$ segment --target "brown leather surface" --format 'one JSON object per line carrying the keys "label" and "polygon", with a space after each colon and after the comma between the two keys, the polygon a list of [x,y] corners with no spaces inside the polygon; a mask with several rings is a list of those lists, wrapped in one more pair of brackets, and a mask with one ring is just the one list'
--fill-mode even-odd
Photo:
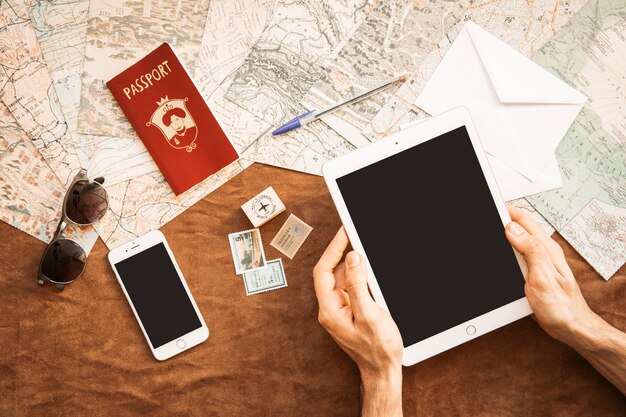
{"label": "brown leather surface", "polygon": [[[86,274],[62,292],[49,285],[40,288],[34,283],[39,259],[46,245],[5,224],[0,224],[0,416],[337,416],[359,415],[359,371],[317,322],[317,305],[312,282],[312,268],[341,223],[321,178],[256,164],[161,229],[168,240],[211,332],[207,342],[167,361],[158,363],[153,357],[106,259],[107,247],[99,240],[89,258]],[[501,416],[623,416],[626,412],[626,399],[573,350],[547,336],[531,318],[526,318],[412,367],[404,369],[404,411],[406,416],[442,415]],[[293,261],[282,255],[289,287],[247,298],[240,277],[235,276],[226,235],[251,227],[239,206],[267,186],[272,184],[288,210],[261,228],[267,258],[282,257],[269,243],[291,211],[315,228]],[[606,283],[557,235],[591,308],[618,328],[626,329],[626,267]]]}

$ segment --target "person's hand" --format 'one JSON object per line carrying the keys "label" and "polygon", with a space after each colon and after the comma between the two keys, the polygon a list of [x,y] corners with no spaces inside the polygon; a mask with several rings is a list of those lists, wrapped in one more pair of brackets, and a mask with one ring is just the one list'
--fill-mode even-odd
{"label": "person's hand", "polygon": [[331,242],[313,270],[315,289],[319,305],[319,322],[339,345],[356,363],[360,370],[364,387],[371,383],[375,384],[388,379],[401,377],[401,364],[403,347],[400,333],[389,313],[376,304],[368,290],[367,277],[367,270],[363,256],[354,251],[347,254],[345,263],[339,264],[350,241],[342,227]]}
{"label": "person's hand", "polygon": [[525,293],[535,318],[541,327],[550,335],[558,340],[571,345],[574,341],[575,335],[582,327],[595,320],[597,316],[591,311],[582,295],[579,287],[565,258],[563,251],[559,245],[542,231],[538,224],[526,213],[511,206],[509,210],[512,220],[506,227],[506,236],[511,244],[524,258],[528,266],[528,273],[526,278]]}
{"label": "person's hand", "polygon": [[525,292],[535,318],[543,329],[550,335],[574,348],[626,396],[626,333],[622,332],[609,324],[591,310],[587,304],[558,244],[545,234],[529,215],[515,208],[509,208],[512,220],[506,227],[506,236],[514,248],[523,255],[529,268],[525,287]]}

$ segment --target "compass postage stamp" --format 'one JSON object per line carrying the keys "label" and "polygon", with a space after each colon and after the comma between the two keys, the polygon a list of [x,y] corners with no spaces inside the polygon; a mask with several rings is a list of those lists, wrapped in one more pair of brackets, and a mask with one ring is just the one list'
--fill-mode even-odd
{"label": "compass postage stamp", "polygon": [[269,244],[291,259],[293,258],[304,242],[313,229],[313,228],[291,213],[290,215],[275,237]]}

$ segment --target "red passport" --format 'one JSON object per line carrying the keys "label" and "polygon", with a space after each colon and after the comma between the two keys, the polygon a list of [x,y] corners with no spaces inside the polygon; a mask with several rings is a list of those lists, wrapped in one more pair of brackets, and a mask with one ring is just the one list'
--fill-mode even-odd
{"label": "red passport", "polygon": [[138,62],[107,82],[108,87],[146,147],[176,195],[180,194],[240,158],[238,154],[216,120],[190,77],[169,45],[164,43]]}

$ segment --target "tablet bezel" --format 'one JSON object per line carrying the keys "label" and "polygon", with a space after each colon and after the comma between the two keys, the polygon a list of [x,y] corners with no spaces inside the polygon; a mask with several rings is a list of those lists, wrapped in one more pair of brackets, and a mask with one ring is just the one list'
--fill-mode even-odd
{"label": "tablet bezel", "polygon": [[[458,107],[422,122],[414,126],[328,162],[323,167],[323,175],[330,193],[354,250],[365,255],[368,272],[368,284],[375,300],[383,309],[390,311],[379,286],[337,183],[337,179],[343,176],[425,142],[436,138],[459,127],[465,126],[503,225],[508,224],[511,220],[501,195],[468,110],[463,107]],[[402,361],[404,366],[409,366],[524,317],[532,313],[525,296],[517,300],[404,348]],[[527,267],[520,253],[514,252],[523,275],[526,279]],[[471,326],[476,330],[470,335]]]}

